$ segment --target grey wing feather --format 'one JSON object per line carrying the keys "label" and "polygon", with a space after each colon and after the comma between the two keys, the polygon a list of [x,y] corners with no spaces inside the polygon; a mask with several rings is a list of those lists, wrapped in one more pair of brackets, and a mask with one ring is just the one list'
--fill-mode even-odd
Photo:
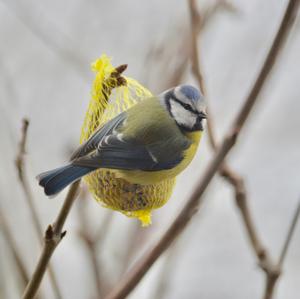
{"label": "grey wing feather", "polygon": [[88,156],[82,157],[73,161],[74,165],[91,167],[116,169],[131,170],[139,170],[152,171],[172,168],[182,161],[183,156],[164,161],[157,161],[155,157],[145,146],[120,140],[117,136],[112,135],[106,137],[96,151]]}
{"label": "grey wing feather", "polygon": [[70,161],[72,161],[79,158],[84,156],[96,150],[98,146],[104,138],[110,134],[115,130],[122,124],[126,117],[126,113],[124,112],[123,112],[104,125],[105,126],[101,127],[92,134],[90,138],[79,147],[72,155],[70,159]]}

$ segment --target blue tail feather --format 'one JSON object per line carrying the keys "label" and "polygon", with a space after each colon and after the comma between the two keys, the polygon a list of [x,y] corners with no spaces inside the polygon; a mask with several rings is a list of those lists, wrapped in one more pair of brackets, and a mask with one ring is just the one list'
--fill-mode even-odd
{"label": "blue tail feather", "polygon": [[70,184],[74,182],[90,172],[94,171],[95,169],[88,167],[75,166],[70,164],[68,165],[45,172],[37,176],[39,183],[44,189],[45,194],[49,196],[55,195],[61,191]]}

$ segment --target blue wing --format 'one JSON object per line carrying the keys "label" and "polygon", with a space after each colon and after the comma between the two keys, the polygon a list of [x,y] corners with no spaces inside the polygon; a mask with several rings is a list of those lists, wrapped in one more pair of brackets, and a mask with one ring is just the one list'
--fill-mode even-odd
{"label": "blue wing", "polygon": [[123,112],[104,125],[105,126],[101,127],[93,133],[89,139],[84,143],[74,152],[70,158],[70,162],[71,161],[84,156],[96,150],[98,146],[99,143],[107,136],[113,135],[116,130],[122,125],[126,117],[126,113],[124,112]]}

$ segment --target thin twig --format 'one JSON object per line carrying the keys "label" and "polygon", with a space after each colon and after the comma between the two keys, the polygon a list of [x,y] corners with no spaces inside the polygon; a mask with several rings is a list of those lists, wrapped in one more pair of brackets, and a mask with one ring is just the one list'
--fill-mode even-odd
{"label": "thin twig", "polygon": [[29,277],[24,263],[18,248],[16,244],[8,224],[8,222],[2,209],[0,207],[0,224],[1,230],[2,230],[7,244],[13,256],[14,260],[15,263],[21,278],[21,282],[22,284],[21,286],[23,291],[29,280]]}
{"label": "thin twig", "polygon": [[44,245],[38,263],[32,276],[26,288],[22,298],[25,299],[29,299],[34,298],[39,286],[48,266],[51,257],[55,249],[65,235],[67,231],[63,231],[63,226],[73,204],[76,198],[76,195],[79,187],[80,181],[76,181],[78,182],[73,183],[69,190],[63,205],[53,225],[49,225],[45,233],[44,240]]}
{"label": "thin twig", "polygon": [[[19,180],[23,190],[25,196],[26,202],[28,206],[33,224],[35,230],[40,244],[42,244],[42,235],[43,237],[42,225],[38,217],[38,212],[35,205],[31,188],[26,175],[25,166],[26,144],[27,140],[27,136],[29,124],[29,120],[25,118],[22,121],[21,139],[20,139],[18,151],[15,162],[18,174]],[[49,265],[48,270],[50,281],[56,298],[62,299],[61,292],[55,275],[53,269],[51,265]]]}
{"label": "thin twig", "polygon": [[[70,188],[58,215],[53,225],[49,225],[45,233],[44,240],[43,249],[33,274],[25,290],[22,299],[30,299],[34,297],[39,287],[46,270],[49,265],[50,259],[54,251],[67,232],[63,230],[64,223],[69,214],[75,200],[80,183],[80,180],[79,180],[72,184]],[[115,68],[115,70],[108,79],[111,84],[111,90],[106,90],[106,95],[111,93],[112,89],[119,86],[126,84],[126,80],[121,76],[122,72],[126,70],[127,65],[122,65]],[[21,146],[26,143],[21,140]],[[28,131],[26,127],[25,132]]]}
{"label": "thin twig", "polygon": [[263,298],[266,299],[270,299],[272,298],[276,283],[278,280],[281,274],[284,261],[290,244],[295,230],[296,225],[298,221],[300,213],[300,199],[293,215],[291,223],[289,227],[288,232],[281,251],[280,256],[276,265],[274,265],[272,270],[266,278],[266,283],[265,292]]}
{"label": "thin twig", "polygon": [[[191,38],[189,33],[190,29],[185,26],[181,33],[182,38],[178,40],[178,29],[175,35],[170,35],[169,37],[165,38],[163,43],[157,47],[152,48],[148,54],[146,60],[150,66],[155,65],[156,70],[159,61],[159,65],[158,69],[167,72],[166,80],[161,80],[164,78],[157,77],[159,82],[155,82],[154,86],[160,86],[160,89],[165,90],[171,87],[179,85],[182,81],[188,66],[191,54],[196,50],[190,42]],[[238,14],[238,9],[226,0],[219,0],[208,4],[201,14],[201,20],[193,28],[198,32],[204,32],[209,22],[216,16],[218,12],[223,11],[234,14]],[[169,249],[168,256],[164,264],[155,295],[154,298],[162,298],[166,292],[169,277],[167,273],[171,273],[174,266],[170,261],[175,259],[174,247]],[[138,237],[141,228],[137,227],[133,233],[131,240],[128,244],[132,245],[127,248],[128,256],[123,260],[125,262],[122,273],[127,269],[131,259],[138,248],[137,244],[141,243]],[[171,71],[167,68],[170,66],[170,57],[176,57],[176,62]],[[152,73],[148,71],[147,73]]]}
{"label": "thin twig", "polygon": [[145,232],[143,233],[139,224],[135,222],[131,224],[130,230],[128,233],[128,241],[124,250],[122,253],[123,254],[122,259],[122,263],[120,266],[121,271],[120,272],[120,276],[124,274],[127,270],[130,264],[136,255],[136,253],[140,248],[146,242],[149,235],[147,234],[150,232]]}
{"label": "thin twig", "polygon": [[109,226],[110,228],[113,218],[113,211],[109,210],[107,210],[102,222],[101,223],[99,228],[95,235],[95,243],[99,244],[104,242],[106,237],[107,236],[109,231]]}
{"label": "thin twig", "polygon": [[98,260],[98,247],[99,243],[103,244],[103,240],[109,231],[109,226],[112,219],[112,211],[107,210],[103,220],[96,234],[92,234],[89,225],[89,219],[87,216],[86,209],[87,191],[86,189],[81,192],[82,195],[80,199],[78,209],[80,225],[79,235],[85,244],[88,251],[88,255],[93,273],[93,275],[97,292],[97,298],[103,298],[109,288],[109,284],[105,280],[101,271],[102,267]]}
{"label": "thin twig", "polygon": [[[196,7],[196,2],[192,0],[189,0],[189,4],[191,24],[191,52],[192,72],[197,81],[199,85],[200,89],[205,96],[206,94],[206,89],[203,77],[200,71],[199,52],[198,44],[197,43],[199,31],[198,30],[199,24],[201,24],[201,17]],[[213,131],[214,133],[213,120],[210,111],[209,103],[206,103],[206,109],[209,116],[207,120],[207,131],[209,140],[212,147],[214,150],[217,147]]]}
{"label": "thin twig", "polygon": [[[240,211],[250,242],[259,262],[260,267],[266,273],[266,290],[265,294],[269,294],[264,298],[271,298],[275,284],[280,274],[280,265],[276,266],[258,236],[258,232],[255,228],[254,222],[248,205],[247,195],[243,178],[232,169],[224,162],[222,166],[219,170],[220,175],[224,177],[224,179],[232,185],[235,191],[235,195],[236,203]],[[192,33],[191,35],[192,49],[191,56],[193,73],[202,91],[206,96],[206,91],[199,60],[199,52],[197,40],[199,35],[196,31],[198,24],[201,23],[201,13],[199,15],[195,0],[189,0],[190,13],[191,17],[191,29]],[[209,115],[208,128],[208,137],[211,147],[216,151],[217,145],[215,137],[213,124],[214,124],[213,118],[209,110],[208,115]],[[269,59],[272,60],[272,54]],[[257,88],[260,88],[257,82]],[[255,91],[252,92],[255,96]]]}
{"label": "thin twig", "polygon": [[[227,165],[225,160],[219,170],[220,175],[223,176],[226,181],[231,184],[234,189],[236,204],[240,210],[249,239],[259,261],[266,266],[270,265],[270,258],[267,253],[267,252],[259,238],[249,209],[246,190],[243,178]],[[189,0],[190,15],[191,23],[191,36],[192,50],[191,55],[192,71],[197,82],[205,97],[206,95],[206,89],[204,80],[201,70],[200,56],[201,57],[198,45],[198,40],[199,34],[196,30],[197,24],[201,22],[202,15],[198,11],[195,0]],[[210,145],[214,151],[217,149],[217,142],[215,137],[214,122],[213,116],[210,109],[209,102],[207,102],[207,112],[209,116],[207,124],[208,138]]]}
{"label": "thin twig", "polygon": [[103,282],[101,270],[98,260],[97,255],[97,247],[92,238],[83,231],[80,231],[79,234],[81,238],[84,242],[88,250],[88,254],[90,261],[91,266],[94,279],[97,292],[97,298],[103,298],[106,293],[107,289],[107,285]]}
{"label": "thin twig", "polygon": [[[173,29],[172,33],[164,39],[162,43],[157,45],[154,44],[150,49],[145,58],[146,68],[147,69],[145,82],[149,82],[158,90],[165,90],[180,84],[189,64],[188,63],[191,51],[190,46],[189,28],[182,24]],[[201,20],[194,29],[198,31],[204,32],[208,23],[216,16],[218,12],[223,11],[234,14],[237,14],[238,11],[232,4],[225,0],[218,0],[208,4],[205,8],[202,15]],[[158,79],[153,82],[148,79],[152,77]],[[158,75],[164,72],[164,77]],[[150,73],[154,76],[148,77]],[[179,34],[182,38],[178,38]]]}
{"label": "thin twig", "polygon": [[[218,0],[216,2],[204,9],[200,20],[202,21],[199,23],[200,27],[206,26],[211,20],[212,18],[213,20],[212,16],[216,15],[218,12],[225,11],[236,15],[240,13],[240,12],[234,4],[229,1],[225,0]],[[198,32],[200,32],[201,28],[197,28]]]}
{"label": "thin twig", "polygon": [[[265,298],[271,298],[276,281],[280,274],[280,267],[275,265],[267,251],[260,240],[250,212],[243,178],[235,172],[224,162],[219,171],[222,176],[235,188],[235,196],[237,205],[241,213],[242,218],[252,246],[256,254],[260,266],[267,276],[266,281],[266,294],[270,294]],[[205,93],[205,84],[200,69],[199,58],[199,52],[197,40],[198,35],[195,30],[198,23],[201,23],[200,19],[201,15],[199,14],[194,0],[189,1],[190,6],[192,34],[192,56],[191,54],[194,75],[204,93]],[[215,138],[212,115],[210,114],[208,125],[208,136],[212,148],[216,150],[217,144]],[[270,60],[274,57],[270,56]],[[258,83],[256,88],[259,88]],[[252,92],[255,96],[255,91]]]}
{"label": "thin twig", "polygon": [[213,158],[206,169],[198,185],[185,205],[179,214],[171,224],[167,230],[154,246],[138,260],[138,261],[106,298],[108,299],[124,298],[133,290],[153,264],[159,257],[170,245],[184,229],[199,207],[203,198],[202,196],[208,185],[223,162],[225,158],[234,145],[242,128],[249,116],[261,90],[263,85],[266,80],[285,41],[291,24],[295,18],[298,4],[298,0],[290,0],[289,4],[275,38],[257,78],[252,88],[228,133],[225,137],[215,153]]}
{"label": "thin twig", "polygon": [[290,225],[287,236],[282,249],[278,263],[279,268],[282,268],[283,263],[287,253],[289,246],[291,242],[292,237],[294,233],[297,222],[299,218],[300,212],[300,199],[296,208]]}

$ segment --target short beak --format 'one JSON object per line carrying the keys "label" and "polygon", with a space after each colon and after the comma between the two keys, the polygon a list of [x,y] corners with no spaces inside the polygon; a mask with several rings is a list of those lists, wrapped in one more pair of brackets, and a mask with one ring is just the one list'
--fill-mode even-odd
{"label": "short beak", "polygon": [[198,115],[202,118],[200,119],[206,119],[207,117],[207,116],[204,112],[201,111],[201,113],[200,111]]}

